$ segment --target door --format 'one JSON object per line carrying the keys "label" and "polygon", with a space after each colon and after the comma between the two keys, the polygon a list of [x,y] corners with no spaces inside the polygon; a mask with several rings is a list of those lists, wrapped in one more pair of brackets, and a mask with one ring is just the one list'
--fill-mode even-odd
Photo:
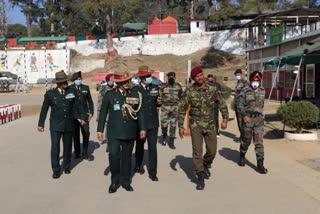
{"label": "door", "polygon": [[315,66],[313,65],[306,65],[306,76],[305,81],[306,97],[309,98],[314,98],[315,96]]}

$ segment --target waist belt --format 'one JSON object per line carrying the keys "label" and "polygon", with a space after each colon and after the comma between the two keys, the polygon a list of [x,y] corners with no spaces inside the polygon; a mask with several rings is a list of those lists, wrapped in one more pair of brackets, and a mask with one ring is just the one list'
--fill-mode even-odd
{"label": "waist belt", "polygon": [[205,118],[192,115],[189,116],[196,121],[208,122],[213,121],[214,121],[214,117],[210,118]]}
{"label": "waist belt", "polygon": [[178,102],[164,102],[163,105],[168,105],[173,106],[174,105],[178,105]]}
{"label": "waist belt", "polygon": [[248,113],[249,115],[249,117],[254,118],[262,116],[262,113],[261,113],[255,112],[257,113]]}

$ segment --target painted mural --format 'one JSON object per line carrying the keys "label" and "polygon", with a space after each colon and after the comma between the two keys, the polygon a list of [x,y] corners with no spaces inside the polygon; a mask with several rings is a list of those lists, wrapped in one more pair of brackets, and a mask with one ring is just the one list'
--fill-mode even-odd
{"label": "painted mural", "polygon": [[[67,67],[71,67],[65,63],[70,62],[70,51],[60,50],[47,50],[46,52],[43,50],[32,50],[28,51],[18,50],[8,50],[7,56],[4,51],[0,51],[0,71],[9,71],[17,75],[21,78],[25,78],[25,72],[27,77],[27,82],[32,83],[46,83],[46,76],[49,80],[48,83],[55,77],[55,73],[61,70],[67,71]],[[5,68],[8,67],[8,69]]]}

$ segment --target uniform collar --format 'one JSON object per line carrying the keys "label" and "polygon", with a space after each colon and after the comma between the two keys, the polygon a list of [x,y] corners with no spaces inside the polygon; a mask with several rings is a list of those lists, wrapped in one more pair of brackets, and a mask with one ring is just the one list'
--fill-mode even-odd
{"label": "uniform collar", "polygon": [[208,90],[209,89],[209,85],[205,82],[203,87],[199,88],[201,87],[198,87],[196,83],[193,83],[193,88],[198,91],[201,90]]}

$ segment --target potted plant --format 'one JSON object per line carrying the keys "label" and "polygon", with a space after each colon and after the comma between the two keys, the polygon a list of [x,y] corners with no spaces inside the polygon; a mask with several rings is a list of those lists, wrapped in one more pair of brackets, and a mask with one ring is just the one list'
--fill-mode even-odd
{"label": "potted plant", "polygon": [[315,125],[319,117],[319,110],[316,106],[311,103],[307,101],[299,101],[297,102],[289,102],[286,104],[280,106],[277,111],[278,116],[284,125],[296,130],[290,132],[288,131],[284,133],[284,137],[288,139],[297,140],[317,140],[317,132],[312,132],[305,130],[305,129]]}

